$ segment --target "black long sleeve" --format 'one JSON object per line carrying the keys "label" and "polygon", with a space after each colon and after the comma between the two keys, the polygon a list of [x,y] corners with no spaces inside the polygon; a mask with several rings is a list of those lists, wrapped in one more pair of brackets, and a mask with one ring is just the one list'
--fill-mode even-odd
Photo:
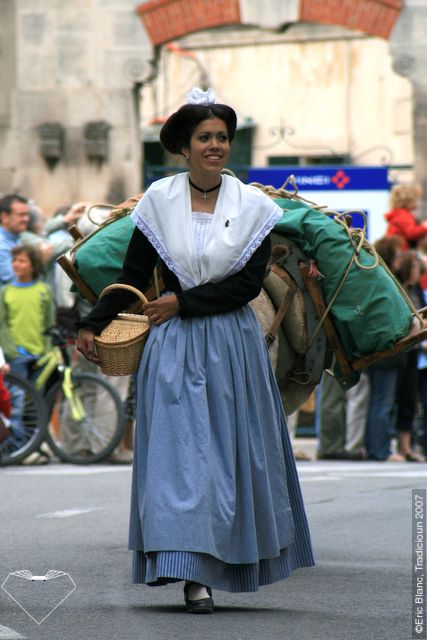
{"label": "black long sleeve", "polygon": [[[152,245],[139,230],[135,228],[128,246],[122,270],[116,282],[131,285],[143,293],[148,287],[153,271],[158,259],[157,253]],[[117,289],[100,298],[89,314],[81,319],[77,324],[77,328],[88,328],[99,334],[105,326],[121,312],[137,300],[133,292]]]}
{"label": "black long sleeve", "polygon": [[[271,248],[270,238],[268,236],[251,257],[242,270],[218,283],[205,283],[183,291],[176,276],[162,263],[162,273],[165,290],[177,293],[180,308],[180,316],[184,318],[193,316],[223,313],[243,306],[259,294],[265,274],[266,266],[270,256]],[[130,284],[141,291],[147,290],[155,266],[158,261],[158,253],[139,229],[134,230],[126,255],[122,271],[116,282]],[[120,312],[136,300],[134,294],[118,290],[101,298],[91,312],[79,322],[79,328],[91,328],[97,334]]]}

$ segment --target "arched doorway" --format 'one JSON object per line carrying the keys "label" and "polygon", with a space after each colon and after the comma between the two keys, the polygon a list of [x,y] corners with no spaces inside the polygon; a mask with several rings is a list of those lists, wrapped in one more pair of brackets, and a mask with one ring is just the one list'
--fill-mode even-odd
{"label": "arched doorway", "polygon": [[338,2],[334,0],[293,0],[286,2],[274,0],[265,0],[261,3],[248,0],[226,0],[214,2],[210,0],[152,0],[139,5],[137,11],[153,45],[158,46],[192,32],[232,24],[255,24],[262,28],[281,29],[288,24],[300,21],[316,22],[343,26],[375,36],[388,38],[403,6],[402,0],[345,0]]}
{"label": "arched doorway", "polygon": [[173,40],[198,31],[231,25],[254,25],[262,29],[283,30],[290,25],[300,22],[308,22],[342,26],[366,34],[384,39],[389,42],[395,71],[411,81],[413,88],[413,141],[415,161],[414,166],[416,178],[423,186],[425,211],[427,207],[427,81],[423,72],[427,59],[427,51],[421,36],[427,27],[427,8],[414,0],[408,0],[404,3],[400,0],[344,0],[340,2],[333,0],[290,0],[285,3],[278,0],[266,0],[262,3],[246,0],[226,0],[215,2],[208,0],[151,0],[138,5],[137,11],[144,29],[155,48]]}

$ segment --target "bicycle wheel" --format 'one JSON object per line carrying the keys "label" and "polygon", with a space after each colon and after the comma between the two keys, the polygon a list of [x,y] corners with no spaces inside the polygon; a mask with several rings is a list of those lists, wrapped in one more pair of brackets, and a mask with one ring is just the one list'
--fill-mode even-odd
{"label": "bicycle wheel", "polygon": [[88,464],[101,461],[110,455],[119,442],[123,434],[125,418],[123,404],[118,393],[107,381],[92,373],[72,373],[73,390],[69,398],[65,396],[62,380],[55,383],[49,391],[46,397],[46,403],[49,417],[46,435],[46,441],[52,450],[62,461],[77,464]]}
{"label": "bicycle wheel", "polygon": [[45,437],[47,426],[47,413],[44,399],[30,382],[14,374],[10,373],[5,375],[4,380],[10,395],[12,408],[10,422],[10,433],[0,445],[0,465],[6,465],[20,463],[29,455],[38,449]]}

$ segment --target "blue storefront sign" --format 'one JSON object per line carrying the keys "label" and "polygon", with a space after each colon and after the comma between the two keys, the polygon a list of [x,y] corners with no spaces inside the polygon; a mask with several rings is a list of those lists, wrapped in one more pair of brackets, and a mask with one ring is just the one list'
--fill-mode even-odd
{"label": "blue storefront sign", "polygon": [[[367,235],[370,240],[374,241],[383,235],[386,227],[384,217],[389,205],[389,193],[390,187],[388,167],[350,167],[346,166],[334,167],[302,167],[279,166],[277,167],[251,168],[248,173],[248,182],[256,182],[266,185],[271,185],[276,188],[281,188],[289,177],[293,176],[300,195],[316,203],[340,212],[350,210],[357,210],[365,212],[367,219]],[[355,226],[361,226],[363,219],[362,215],[355,214],[353,218]],[[288,183],[287,190],[293,192],[293,186]]]}
{"label": "blue storefront sign", "polygon": [[376,190],[389,190],[388,168],[384,167],[314,167],[306,168],[285,166],[281,167],[253,168],[248,171],[248,182],[259,182],[263,184],[270,184],[279,189],[289,176],[293,175],[298,188],[305,191],[348,191],[361,190],[365,191]]}

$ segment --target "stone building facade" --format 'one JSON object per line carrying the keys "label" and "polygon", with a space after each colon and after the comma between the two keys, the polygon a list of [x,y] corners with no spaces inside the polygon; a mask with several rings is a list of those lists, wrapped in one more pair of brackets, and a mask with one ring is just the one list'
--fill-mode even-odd
{"label": "stone building facade", "polygon": [[138,117],[138,98],[133,87],[151,67],[144,62],[151,56],[151,46],[135,14],[135,3],[131,0],[75,0],[71,3],[64,0],[0,0],[0,192],[17,192],[35,199],[49,214],[59,205],[78,200],[105,201],[120,201],[123,197],[140,190],[140,153]]}
{"label": "stone building facade", "polygon": [[[116,201],[141,189],[141,122],[143,137],[151,122],[179,104],[194,79],[199,80],[207,68],[223,99],[236,106],[241,116],[255,123],[253,163],[264,164],[272,154],[291,155],[292,146],[317,148],[316,155],[350,155],[355,162],[412,165],[427,197],[426,84],[422,71],[425,67],[427,7],[419,0],[348,0],[339,4],[334,0],[286,0],[154,0],[138,3],[133,0],[11,0],[0,0],[0,192],[16,191],[34,198],[49,214],[57,205],[77,200]],[[173,43],[195,57],[191,71],[187,59],[170,50]]]}

